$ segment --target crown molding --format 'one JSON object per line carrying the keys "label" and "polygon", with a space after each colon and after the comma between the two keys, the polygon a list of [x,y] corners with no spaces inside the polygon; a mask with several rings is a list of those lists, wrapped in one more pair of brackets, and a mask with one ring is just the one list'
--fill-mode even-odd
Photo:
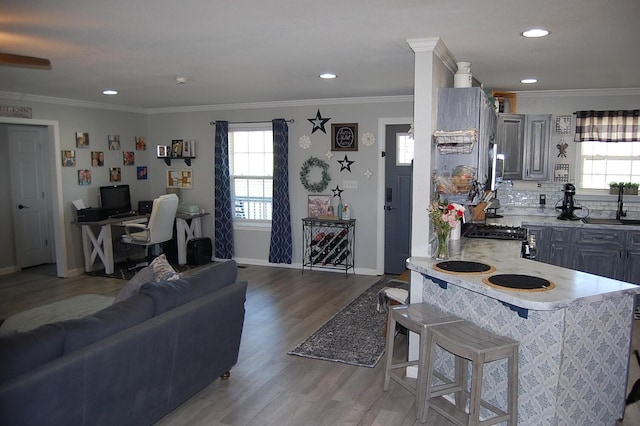
{"label": "crown molding", "polygon": [[640,96],[640,88],[612,88],[610,89],[581,89],[559,90],[531,91],[514,91],[519,98],[540,98],[551,97],[555,98],[560,97],[582,97],[605,96]]}
{"label": "crown molding", "polygon": [[248,109],[255,109],[278,108],[307,106],[330,105],[364,104],[379,103],[398,103],[413,102],[413,95],[400,95],[396,96],[364,97],[340,98],[312,99],[306,100],[279,101],[231,104],[210,105],[158,108],[148,109],[147,114],[175,113],[217,111]]}
{"label": "crown molding", "polygon": [[0,91],[0,99],[12,100],[26,102],[38,102],[70,106],[144,114],[178,113],[210,111],[223,111],[230,110],[276,108],[308,106],[383,103],[396,103],[413,102],[413,95],[405,95],[369,97],[335,98],[263,102],[212,105],[190,106],[159,108],[140,108],[84,101],[63,98],[49,97],[42,96]]}
{"label": "crown molding", "polygon": [[51,97],[18,93],[0,91],[0,98],[25,102],[37,102],[61,105],[88,108],[119,111],[124,112],[145,114],[147,110],[143,108],[133,107],[85,101],[63,98]]}

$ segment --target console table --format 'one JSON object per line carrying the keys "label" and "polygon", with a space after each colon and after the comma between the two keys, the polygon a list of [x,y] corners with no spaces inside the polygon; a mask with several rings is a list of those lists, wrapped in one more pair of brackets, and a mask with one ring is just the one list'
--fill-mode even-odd
{"label": "console table", "polygon": [[350,268],[355,275],[354,265],[355,253],[355,219],[346,220],[311,218],[303,218],[302,222],[303,226],[303,252],[302,271],[308,266],[310,270],[315,267],[345,270],[346,277]]}

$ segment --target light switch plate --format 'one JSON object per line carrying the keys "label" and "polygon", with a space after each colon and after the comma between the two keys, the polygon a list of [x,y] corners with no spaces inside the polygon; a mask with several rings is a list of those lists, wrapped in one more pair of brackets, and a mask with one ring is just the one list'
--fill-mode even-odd
{"label": "light switch plate", "polygon": [[358,182],[355,180],[344,180],[343,183],[343,188],[346,189],[357,189],[358,187]]}

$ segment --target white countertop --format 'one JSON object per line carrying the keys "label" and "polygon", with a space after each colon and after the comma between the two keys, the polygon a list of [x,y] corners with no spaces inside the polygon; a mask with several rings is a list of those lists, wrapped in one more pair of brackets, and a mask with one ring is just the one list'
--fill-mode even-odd
{"label": "white countertop", "polygon": [[[433,258],[419,257],[412,257],[407,260],[408,269],[445,281],[451,285],[455,285],[522,308],[533,310],[556,310],[575,304],[584,304],[628,294],[640,294],[640,286],[612,279],[559,267],[527,259],[520,258],[521,241],[466,238],[460,240],[450,242],[450,260],[464,260],[484,263],[495,267],[496,271],[490,274],[457,274],[441,272],[432,268],[438,261]],[[555,284],[555,288],[551,290],[531,292],[525,292],[509,290],[502,290],[486,285],[481,279],[494,274],[524,274],[547,279]]]}

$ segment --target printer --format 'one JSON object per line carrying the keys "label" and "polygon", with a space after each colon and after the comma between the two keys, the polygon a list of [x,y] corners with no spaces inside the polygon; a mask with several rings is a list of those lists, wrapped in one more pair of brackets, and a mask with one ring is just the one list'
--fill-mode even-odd
{"label": "printer", "polygon": [[192,215],[198,214],[201,212],[200,208],[198,204],[184,203],[180,203],[182,204],[179,204],[177,209],[177,213],[181,214]]}
{"label": "printer", "polygon": [[101,208],[92,208],[88,208],[78,209],[76,218],[77,222],[97,222],[106,219],[107,217],[106,211]]}

